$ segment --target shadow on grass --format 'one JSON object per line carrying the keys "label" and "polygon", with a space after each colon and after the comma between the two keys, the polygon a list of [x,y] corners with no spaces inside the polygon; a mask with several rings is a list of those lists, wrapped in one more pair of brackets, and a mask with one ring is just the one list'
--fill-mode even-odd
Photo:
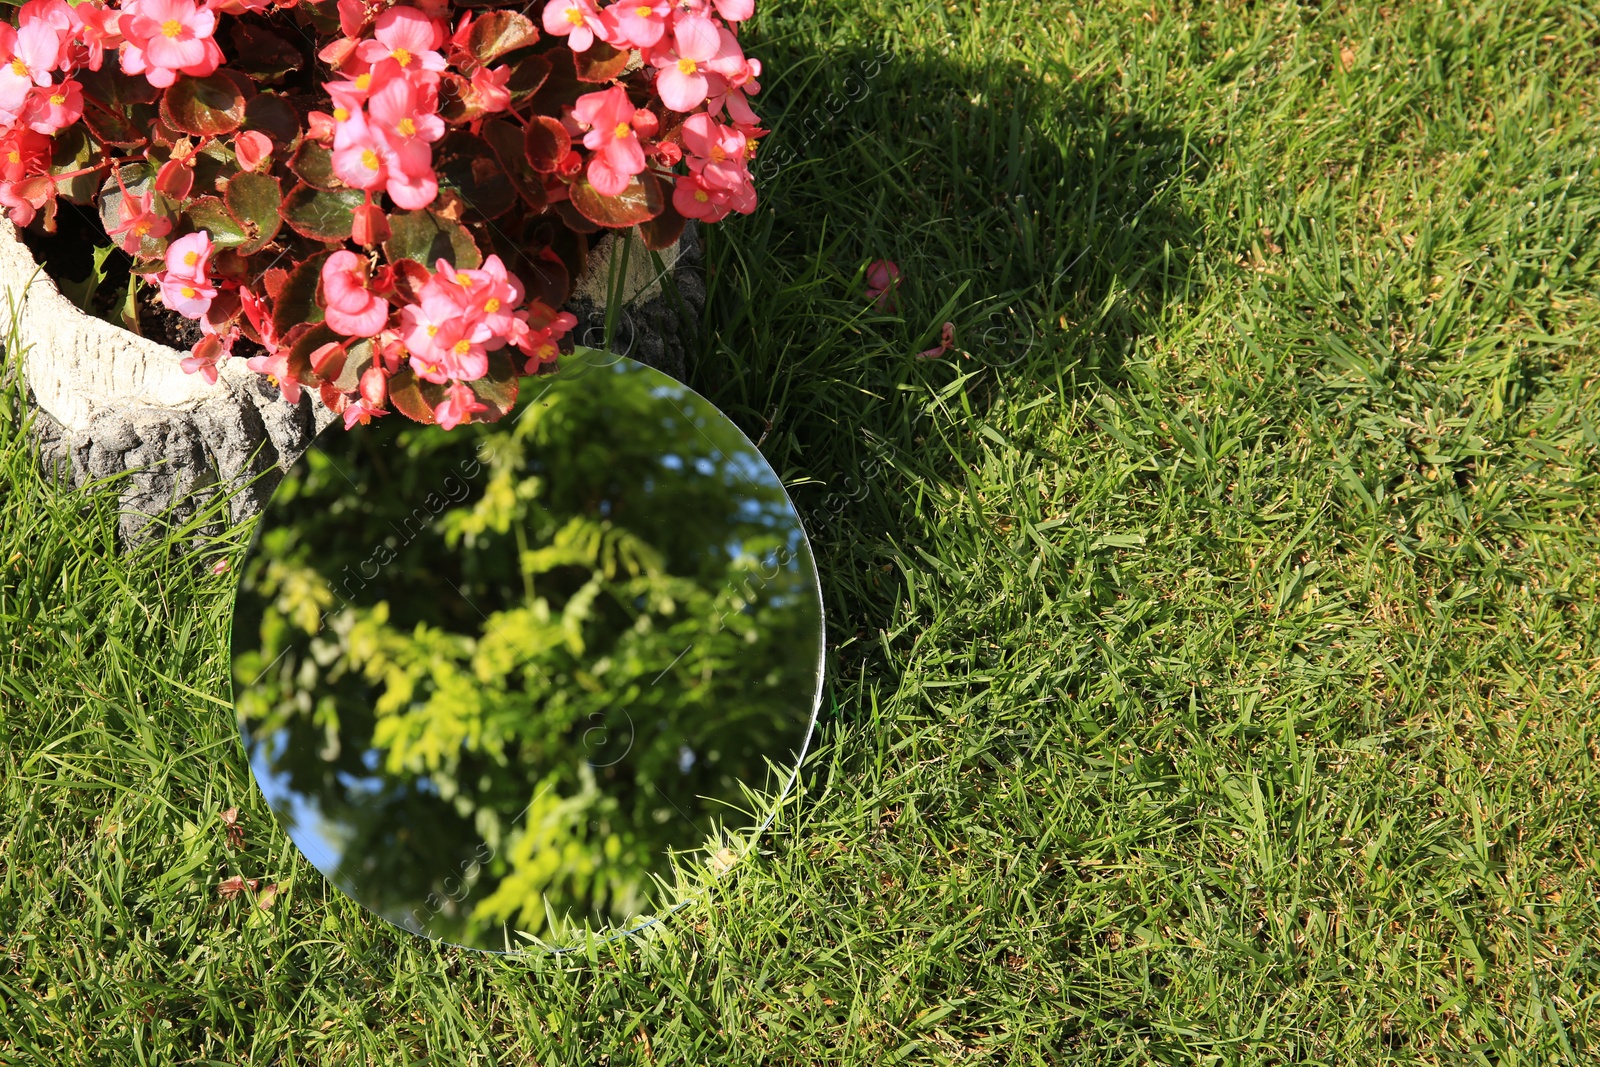
{"label": "shadow on grass", "polygon": [[[846,656],[833,667],[855,673],[847,650],[887,628],[903,596],[904,560],[926,567],[918,551],[929,538],[928,494],[968,494],[984,448],[1031,450],[1030,430],[996,408],[1038,402],[1068,403],[1090,386],[1118,383],[1135,348],[1202,292],[1195,265],[1202,238],[1184,200],[1206,165],[1189,133],[1125,109],[1110,75],[1080,79],[1062,67],[968,66],[950,57],[862,47],[817,51],[775,40],[750,45],[774,73],[758,102],[773,132],[761,145],[755,170],[764,201],[755,216],[707,229],[708,320],[697,385],[740,421],[783,475],[817,545],[829,598],[830,644]],[[865,269],[880,257],[898,263],[903,280],[891,309],[878,309],[865,295]],[[937,345],[943,322],[953,323],[956,351],[928,360],[918,354]],[[948,559],[955,573],[979,561]]]}

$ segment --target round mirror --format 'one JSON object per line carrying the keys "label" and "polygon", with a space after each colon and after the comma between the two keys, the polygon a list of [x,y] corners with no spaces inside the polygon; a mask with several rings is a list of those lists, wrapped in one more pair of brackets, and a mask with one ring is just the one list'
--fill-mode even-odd
{"label": "round mirror", "polygon": [[407,930],[457,945],[507,952],[558,948],[639,930],[682,904],[746,853],[792,784],[813,730],[820,695],[823,625],[816,567],[798,516],[772,468],[732,422],[692,390],[633,360],[580,349],[557,372],[524,381],[518,405],[499,422],[444,430],[391,415],[351,432],[332,425],[286,476],[261,519],[241,574],[232,629],[233,698],[253,776],[289,837],[331,882],[374,913]]}

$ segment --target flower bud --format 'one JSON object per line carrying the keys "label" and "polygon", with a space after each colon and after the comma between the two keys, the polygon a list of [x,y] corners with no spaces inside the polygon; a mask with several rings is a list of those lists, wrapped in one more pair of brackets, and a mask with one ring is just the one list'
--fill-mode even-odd
{"label": "flower bud", "polygon": [[381,367],[374,365],[362,374],[359,383],[360,396],[368,405],[375,408],[384,405],[387,397],[387,375]]}
{"label": "flower bud", "polygon": [[353,239],[364,248],[370,249],[390,239],[391,231],[387,216],[380,206],[369,202],[355,209],[353,224]]}
{"label": "flower bud", "polygon": [[270,138],[258,131],[245,131],[238,134],[235,140],[235,154],[242,168],[248,171],[255,171],[266,161],[270,160],[273,146]]}
{"label": "flower bud", "polygon": [[193,185],[194,175],[186,159],[173,158],[161,166],[157,174],[155,185],[155,190],[172,199],[181,201],[187,197]]}

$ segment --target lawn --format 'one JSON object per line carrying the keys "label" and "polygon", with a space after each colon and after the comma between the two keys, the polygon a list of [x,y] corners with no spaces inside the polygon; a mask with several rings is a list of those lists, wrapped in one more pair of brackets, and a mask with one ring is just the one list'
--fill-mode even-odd
{"label": "lawn", "polygon": [[[558,1064],[1581,1063],[1600,1054],[1600,571],[1600,21],[1578,4],[1100,4],[764,0],[746,45],[766,63],[761,209],[707,233],[710,296],[694,383],[760,440],[814,533],[831,632],[825,721],[802,803],[767,840],[767,854],[656,936],[575,958],[502,959],[435,947],[371,921],[299,858],[256,794],[231,722],[225,654],[231,578],[193,565],[190,538],[115,557],[115,498],[62,492],[37,477],[13,390],[0,420],[0,1064]],[[896,314],[863,298],[865,267],[881,256],[904,272]],[[234,874],[285,886],[267,910],[216,892]],[[230,851],[220,812],[236,804],[247,843]],[[960,353],[920,360],[951,320]]]}

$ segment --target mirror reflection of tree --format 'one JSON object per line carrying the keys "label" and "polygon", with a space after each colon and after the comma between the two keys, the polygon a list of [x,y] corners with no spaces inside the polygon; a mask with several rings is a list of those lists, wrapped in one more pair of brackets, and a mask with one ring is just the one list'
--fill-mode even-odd
{"label": "mirror reflection of tree", "polygon": [[652,875],[670,876],[667,850],[700,848],[723,822],[745,826],[741,785],[774,788],[768,760],[782,764],[802,741],[815,689],[821,625],[811,562],[785,494],[749,444],[705,401],[653,371],[626,362],[552,385],[499,423],[445,431],[389,423],[323,438],[278,489],[243,578],[234,634],[236,701],[264,787],[294,834],[320,838],[335,877],[382,914],[452,941],[499,942],[501,925],[549,935],[548,914],[608,924],[652,908]]}

